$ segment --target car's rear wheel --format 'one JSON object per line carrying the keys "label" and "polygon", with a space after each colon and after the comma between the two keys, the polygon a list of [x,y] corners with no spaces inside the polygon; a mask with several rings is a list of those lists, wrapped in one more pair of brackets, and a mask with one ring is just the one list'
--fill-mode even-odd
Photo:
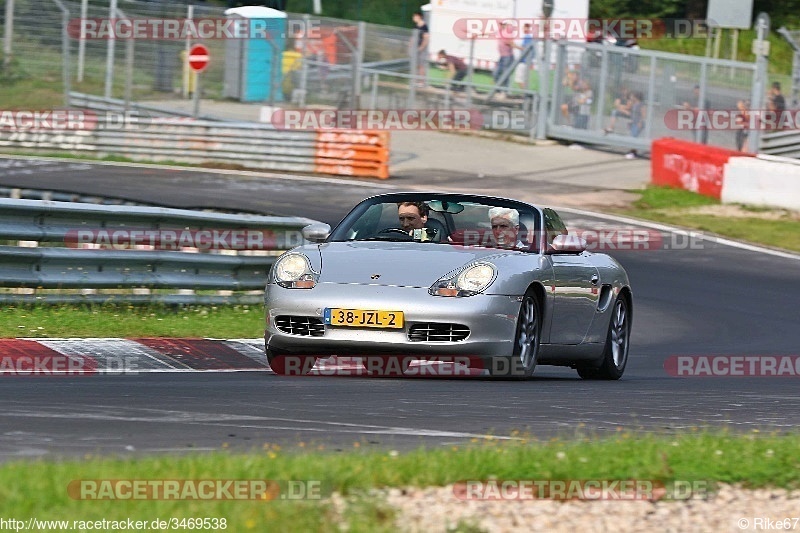
{"label": "car's rear wheel", "polygon": [[579,366],[577,370],[580,377],[584,379],[607,380],[615,380],[620,379],[624,372],[628,358],[631,322],[630,306],[626,297],[621,293],[617,298],[613,308],[602,361],[599,367]]}
{"label": "car's rear wheel", "polygon": [[506,377],[529,378],[534,373],[538,360],[541,338],[541,303],[533,292],[528,292],[523,298],[518,317],[515,335],[513,352],[511,358],[494,358],[485,360],[485,368],[488,368],[490,375],[496,377]]}
{"label": "car's rear wheel", "polygon": [[275,373],[279,375],[298,376],[307,375],[313,367],[316,362],[316,357],[312,356],[286,354],[277,352],[268,348],[265,348],[266,357],[270,367]]}

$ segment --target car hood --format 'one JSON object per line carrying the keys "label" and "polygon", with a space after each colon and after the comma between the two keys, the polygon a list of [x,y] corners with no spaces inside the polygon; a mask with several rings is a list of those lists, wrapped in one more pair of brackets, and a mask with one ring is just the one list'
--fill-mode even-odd
{"label": "car hood", "polygon": [[512,251],[506,252],[495,249],[474,247],[468,248],[443,244],[375,241],[333,242],[320,245],[321,265],[321,275],[319,281],[323,283],[373,284],[382,285],[421,287],[427,288],[444,275],[468,263],[480,259],[489,260],[500,256],[523,253]]}

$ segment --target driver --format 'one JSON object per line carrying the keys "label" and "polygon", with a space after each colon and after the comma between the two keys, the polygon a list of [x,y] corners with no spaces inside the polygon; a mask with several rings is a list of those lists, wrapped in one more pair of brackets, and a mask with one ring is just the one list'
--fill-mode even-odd
{"label": "driver", "polygon": [[488,212],[493,235],[498,247],[508,249],[522,249],[527,246],[519,239],[519,212],[515,209],[500,207],[493,207]]}
{"label": "driver", "polygon": [[398,216],[402,229],[410,234],[415,229],[422,229],[427,222],[429,210],[428,206],[423,202],[398,202]]}

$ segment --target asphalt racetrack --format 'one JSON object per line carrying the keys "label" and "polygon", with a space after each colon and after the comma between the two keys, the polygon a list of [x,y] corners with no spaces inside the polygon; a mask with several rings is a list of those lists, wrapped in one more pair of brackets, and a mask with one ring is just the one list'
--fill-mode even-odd
{"label": "asphalt racetrack", "polygon": [[[630,361],[621,382],[581,381],[574,370],[540,367],[530,381],[494,381],[483,378],[375,378],[352,376],[280,377],[266,370],[231,372],[144,372],[120,375],[4,377],[0,389],[0,459],[93,453],[128,455],[168,451],[260,448],[265,442],[291,446],[300,442],[323,444],[328,450],[375,447],[399,449],[460,443],[489,437],[510,438],[515,430],[538,437],[610,434],[621,429],[666,432],[696,428],[726,427],[738,432],[787,430],[800,424],[800,397],[798,389],[800,262],[797,258],[697,239],[688,248],[678,235],[667,232],[657,250],[611,251],[629,272],[634,292],[634,317]],[[241,180],[212,171],[144,170],[83,163],[9,164],[0,169],[0,186],[24,187],[111,196],[181,207],[220,207],[274,214],[293,214],[335,223],[356,201],[389,188],[410,189],[424,185],[413,181],[361,182],[249,177]],[[725,367],[693,377],[674,377],[677,359],[682,356],[744,356],[744,368],[758,355],[778,360],[783,376],[723,377]],[[569,227],[628,227],[628,223],[574,211],[562,211]],[[796,373],[784,364],[794,360]]]}

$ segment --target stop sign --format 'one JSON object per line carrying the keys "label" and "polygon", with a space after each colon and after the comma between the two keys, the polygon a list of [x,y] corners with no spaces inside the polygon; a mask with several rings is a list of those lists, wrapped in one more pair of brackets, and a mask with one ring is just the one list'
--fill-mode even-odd
{"label": "stop sign", "polygon": [[190,66],[194,71],[199,72],[203,71],[207,66],[209,62],[209,50],[203,45],[198,44],[192,47],[189,52],[188,61]]}

